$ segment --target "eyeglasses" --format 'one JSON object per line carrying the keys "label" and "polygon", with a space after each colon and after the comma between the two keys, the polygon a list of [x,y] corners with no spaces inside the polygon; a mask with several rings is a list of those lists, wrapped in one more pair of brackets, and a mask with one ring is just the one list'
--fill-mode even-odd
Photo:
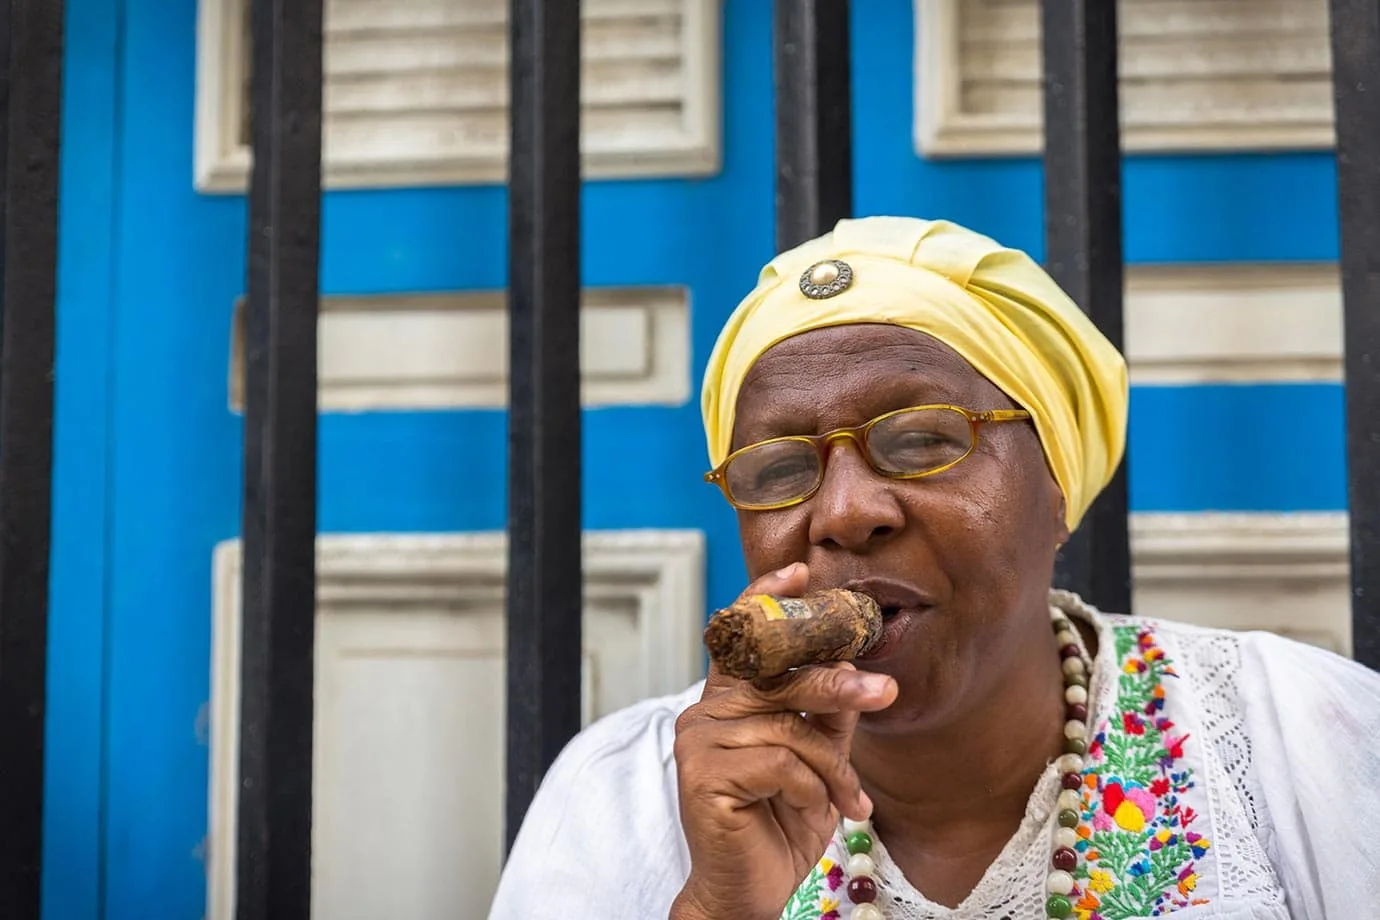
{"label": "eyeglasses", "polygon": [[776,510],[810,499],[821,485],[829,446],[838,439],[852,439],[871,468],[884,477],[895,479],[915,479],[948,470],[972,454],[978,442],[978,427],[983,424],[1030,419],[1026,410],[1001,409],[978,412],[951,405],[927,405],[896,410],[880,416],[860,426],[833,430],[822,434],[780,437],[759,442],[734,451],[715,469],[705,474],[705,482],[718,484],[726,499],[739,510]]}

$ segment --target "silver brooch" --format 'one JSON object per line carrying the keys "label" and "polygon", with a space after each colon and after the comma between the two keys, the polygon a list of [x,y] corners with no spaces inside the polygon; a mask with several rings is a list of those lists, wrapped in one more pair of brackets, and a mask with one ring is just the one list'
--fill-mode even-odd
{"label": "silver brooch", "polygon": [[800,276],[799,285],[802,294],[812,299],[825,299],[836,295],[847,289],[853,281],[853,270],[847,263],[839,260],[826,260],[814,264]]}

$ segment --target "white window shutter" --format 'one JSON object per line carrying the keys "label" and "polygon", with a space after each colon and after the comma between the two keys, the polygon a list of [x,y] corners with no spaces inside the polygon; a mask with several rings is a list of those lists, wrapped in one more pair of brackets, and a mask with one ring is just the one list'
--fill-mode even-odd
{"label": "white window shutter", "polygon": [[[1119,0],[1122,144],[1127,152],[1328,148],[1334,142],[1327,0]],[[1043,115],[1039,0],[916,0],[915,134],[918,153],[928,156],[1035,154],[1041,152]]]}
{"label": "white window shutter", "polygon": [[[508,138],[508,30],[506,0],[326,0],[323,168],[325,186],[337,188],[505,182]],[[720,164],[720,0],[587,0],[583,17],[582,134],[585,176],[601,178],[710,174]],[[249,169],[247,0],[200,0],[195,184],[202,191],[243,191]]]}

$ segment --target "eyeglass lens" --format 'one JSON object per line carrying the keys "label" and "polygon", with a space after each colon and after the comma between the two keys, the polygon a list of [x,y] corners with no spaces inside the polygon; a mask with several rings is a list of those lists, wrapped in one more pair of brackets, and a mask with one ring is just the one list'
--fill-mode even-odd
{"label": "eyeglass lens", "polygon": [[[880,472],[900,476],[921,474],[947,465],[963,457],[972,447],[972,427],[965,414],[951,409],[929,408],[902,412],[886,417],[872,426],[865,438],[864,452],[872,466]],[[726,485],[734,501],[751,505],[772,505],[788,502],[810,492],[817,484],[822,473],[820,452],[809,439],[787,438],[757,445],[733,457],[724,472]]]}

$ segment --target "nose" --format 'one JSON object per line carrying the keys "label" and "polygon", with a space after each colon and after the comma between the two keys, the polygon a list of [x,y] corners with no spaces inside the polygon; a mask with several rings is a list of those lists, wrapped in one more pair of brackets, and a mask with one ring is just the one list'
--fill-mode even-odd
{"label": "nose", "polygon": [[865,553],[904,528],[904,511],[896,497],[893,483],[873,470],[865,460],[857,444],[850,439],[841,439],[831,444],[823,479],[811,503],[809,534],[811,545],[840,548],[855,553]]}

